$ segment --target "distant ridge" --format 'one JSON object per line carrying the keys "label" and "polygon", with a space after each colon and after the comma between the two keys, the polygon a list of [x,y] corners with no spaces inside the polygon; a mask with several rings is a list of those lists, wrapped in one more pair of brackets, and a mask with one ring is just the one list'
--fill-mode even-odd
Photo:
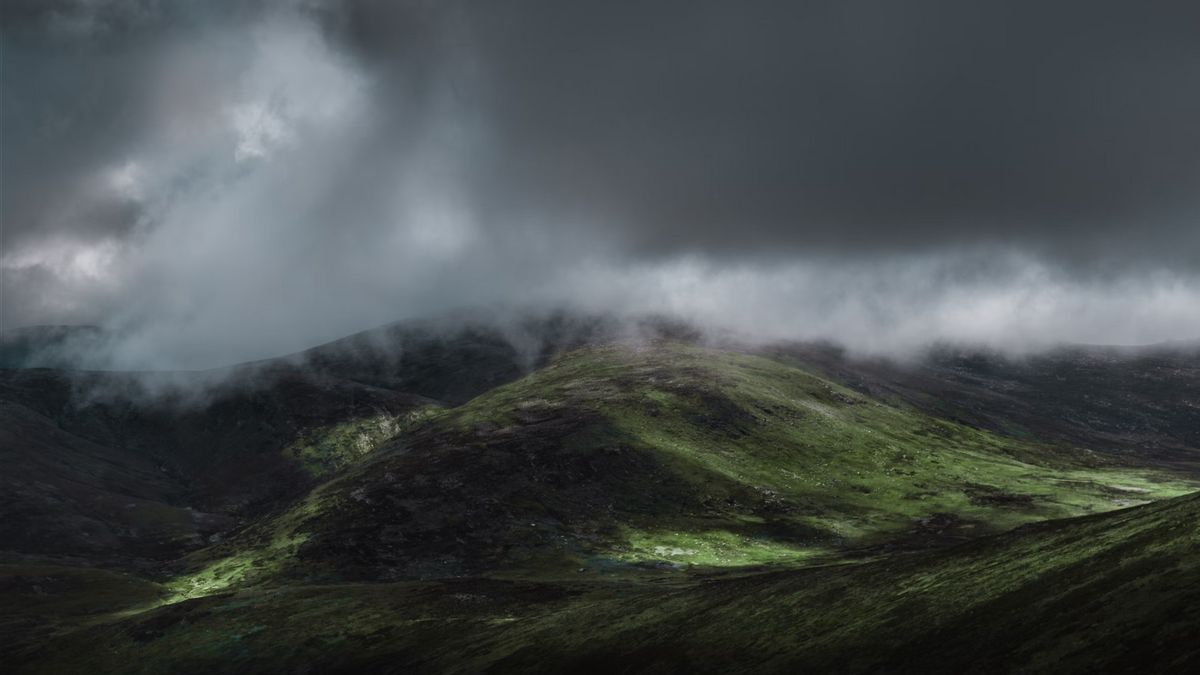
{"label": "distant ridge", "polygon": [[95,352],[110,336],[103,328],[95,325],[35,325],[3,330],[0,334],[0,368],[73,368],[79,366],[80,356],[88,352]]}

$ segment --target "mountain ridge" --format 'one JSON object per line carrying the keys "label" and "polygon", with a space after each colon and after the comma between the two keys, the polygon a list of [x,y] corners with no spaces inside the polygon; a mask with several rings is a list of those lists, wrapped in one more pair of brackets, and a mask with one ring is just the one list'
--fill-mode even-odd
{"label": "mountain ridge", "polygon": [[[579,668],[588,659],[626,669],[700,669],[737,663],[870,670],[882,664],[854,654],[875,638],[890,646],[864,652],[929,665],[917,648],[954,625],[939,619],[920,635],[872,621],[908,601],[869,580],[875,575],[907,584],[968,559],[985,573],[996,565],[1026,565],[1031,575],[1052,570],[1026,543],[1064,523],[1104,523],[1079,530],[1098,540],[1120,530],[1124,511],[1083,521],[1062,519],[1160,500],[1194,510],[1195,498],[1172,498],[1200,487],[1189,434],[1194,362],[1048,360],[1033,366],[959,356],[907,370],[860,361],[814,345],[747,346],[708,341],[682,324],[651,324],[631,334],[616,324],[559,317],[559,324],[526,324],[525,350],[505,331],[468,325],[454,332],[397,327],[320,346],[301,357],[244,365],[241,376],[192,399],[139,391],[131,374],[0,369],[0,447],[9,469],[0,506],[0,586],[9,600],[8,648],[32,669],[69,672],[103,643],[115,654],[149,654],[145,672],[202,670],[236,662],[255,672],[286,672],[302,653],[326,670],[388,667],[389,658],[435,670]],[[823,623],[818,642],[795,641],[776,620],[738,624],[737,638],[718,650],[690,618],[694,614],[760,616],[745,603],[764,601],[779,618],[792,613],[775,595],[849,619],[862,612],[860,633],[849,634]],[[1103,410],[1108,424],[1127,425],[1125,418],[1078,395],[1097,381],[1111,384],[1099,401],[1134,401],[1138,435],[1121,437],[1071,412]],[[358,649],[347,651],[322,628],[294,626],[288,617],[324,613],[341,606]],[[451,628],[460,620],[478,627],[477,660],[452,661],[465,647]],[[387,616],[423,621],[432,623],[412,633],[437,646],[421,650]],[[1041,415],[995,403],[1015,391],[1040,405]],[[848,580],[876,589],[873,596],[839,596]],[[985,606],[980,616],[1018,637],[1021,632]],[[769,658],[751,649],[768,635],[780,645]],[[581,622],[613,626],[590,643]],[[319,657],[298,646],[314,639],[332,651]],[[1090,447],[1095,438],[1115,438],[1112,448]],[[1013,649],[1035,638],[1011,637]]]}

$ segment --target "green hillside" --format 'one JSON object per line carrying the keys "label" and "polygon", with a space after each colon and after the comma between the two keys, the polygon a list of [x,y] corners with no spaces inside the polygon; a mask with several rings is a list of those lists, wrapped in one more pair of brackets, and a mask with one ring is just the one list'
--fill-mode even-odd
{"label": "green hillside", "polygon": [[[1168,670],[1186,661],[1196,640],[1197,528],[1196,484],[1188,472],[1019,434],[1010,436],[944,419],[900,399],[878,399],[805,369],[799,361],[667,340],[599,343],[557,352],[536,370],[457,405],[370,386],[376,400],[427,402],[392,409],[364,405],[281,438],[269,458],[257,449],[255,464],[289,468],[290,493],[242,513],[240,523],[157,563],[65,558],[12,551],[0,563],[8,651],[31,672],[154,672],[354,670],[454,672],[556,670],[611,672],[793,670],[960,672],[980,665],[1080,672],[1101,663],[1120,669],[1151,659]],[[72,452],[103,453],[104,448],[70,436]],[[238,450],[231,444],[215,455],[230,472]],[[123,490],[131,481],[109,471],[106,490]],[[120,460],[138,468],[138,445]],[[32,447],[11,461],[31,466]],[[180,495],[163,491],[163,503],[177,504]],[[188,428],[207,429],[198,412]]]}
{"label": "green hillside", "polygon": [[[845,672],[1186,672],[1200,663],[1200,499],[1191,496],[1101,515],[1025,527],[951,548],[858,564],[712,577],[593,579],[518,581],[490,577],[401,582],[250,589],[182,602],[139,613],[110,616],[48,642],[30,672],[207,672],[214,668],[259,672],[335,672],[368,667],[383,672],[794,672],[798,669]],[[27,596],[33,594],[9,576],[5,582]]]}
{"label": "green hillside", "polygon": [[196,555],[175,585],[202,593],[275,574],[315,581],[432,577],[484,572],[619,571],[627,566],[724,567],[773,563],[806,564],[955,542],[1029,522],[1102,511],[1189,491],[1193,483],[1158,470],[1117,466],[1068,447],[1036,445],[932,418],[911,408],[884,405],[791,366],[757,356],[661,342],[652,346],[587,348],[564,353],[545,368],[451,410],[426,412],[424,420],[320,487],[291,510],[263,526]]}

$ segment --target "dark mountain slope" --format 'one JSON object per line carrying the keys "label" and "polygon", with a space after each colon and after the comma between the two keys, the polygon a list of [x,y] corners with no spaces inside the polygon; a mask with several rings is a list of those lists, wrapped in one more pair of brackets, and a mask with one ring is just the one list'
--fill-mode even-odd
{"label": "dark mountain slope", "polygon": [[161,558],[177,554],[182,548],[199,546],[204,537],[228,525],[218,518],[185,508],[187,487],[147,458],[128,451],[102,446],[58,428],[52,419],[12,402],[0,402],[0,461],[5,469],[0,476],[0,537],[7,551],[25,554],[49,554],[84,562]]}
{"label": "dark mountain slope", "polygon": [[900,400],[942,417],[1021,438],[1054,440],[1139,463],[1160,462],[1195,468],[1200,457],[1200,344],[1181,343],[1146,347],[1067,347],[1019,358],[981,350],[942,347],[913,362],[903,363],[879,359],[854,359],[835,347],[816,345],[784,345],[766,351],[779,357],[795,359],[857,390],[879,398]]}
{"label": "dark mountain slope", "polygon": [[500,662],[505,669],[572,667],[648,672],[665,669],[737,672],[814,670],[848,672],[1191,672],[1200,659],[1200,500],[1196,495],[1099,516],[1027,526],[1008,534],[968,543],[955,549],[864,564],[715,581],[691,588],[661,592],[655,601],[623,600],[547,615],[535,631],[518,621],[492,644],[498,647],[514,636],[539,648],[514,651]]}
{"label": "dark mountain slope", "polygon": [[[1195,495],[1096,516],[1033,525],[952,548],[865,563],[711,578],[516,581],[482,578],[379,584],[257,588],[193,600],[109,620],[58,637],[20,658],[32,672],[75,672],[86,664],[90,672],[340,672],[724,672],[909,672],[914,673],[1011,672],[1191,672],[1200,662],[1200,500]],[[9,579],[16,594],[30,594],[26,581]]]}
{"label": "dark mountain slope", "polygon": [[[57,554],[102,555],[105,564],[145,564],[172,558],[246,526],[265,514],[287,510],[327,473],[368,452],[431,408],[461,403],[500,384],[517,379],[558,350],[581,342],[612,338],[629,328],[610,319],[556,315],[498,323],[455,319],[403,322],[368,331],[289,357],[202,372],[134,373],[27,368],[0,370],[0,403],[6,434],[0,438],[0,451],[10,458],[4,481],[12,488],[0,501],[0,519],[10,533],[0,539],[0,555]],[[96,329],[47,328],[6,333],[6,344],[25,354],[55,354],[70,361],[72,349],[101,339]],[[680,329],[669,322],[646,320],[636,329],[653,335]],[[164,488],[148,493],[142,477],[148,473]],[[153,509],[128,505],[149,498]],[[76,447],[87,447],[85,462]]]}
{"label": "dark mountain slope", "polygon": [[[518,353],[496,332],[468,329],[447,332],[391,327],[386,340],[371,337],[378,348],[368,354],[344,344],[328,345],[304,356],[197,373],[125,373],[36,369],[0,369],[0,450],[7,461],[3,481],[8,488],[0,501],[0,556],[39,554],[97,556],[108,564],[136,564],[172,558],[230,532],[264,514],[284,508],[317,483],[317,476],[372,448],[399,429],[415,410],[443,405],[430,397],[358,379],[363,372],[378,374],[379,383],[453,397],[470,396],[523,373]],[[405,377],[388,377],[389,367]]]}
{"label": "dark mountain slope", "polygon": [[[97,461],[124,466],[133,463],[171,485],[157,512],[173,524],[135,527],[128,522],[131,513],[104,508],[90,514],[88,522],[102,529],[86,536],[114,544],[103,548],[118,557],[126,543],[130,559],[155,551],[166,560],[205,541],[195,535],[219,538],[267,513],[282,511],[317,483],[317,478],[370,451],[430,408],[459,404],[498,385],[515,380],[565,347],[605,340],[633,331],[651,335],[686,334],[686,329],[664,320],[644,320],[631,327],[611,319],[551,315],[490,322],[451,317],[439,320],[402,322],[361,333],[288,357],[202,372],[136,373],[28,368],[0,370],[0,402],[14,419],[0,443],[0,450],[14,457],[6,478],[15,488],[0,503],[0,518],[23,535],[0,539],[0,555],[94,550],[85,540],[76,512],[99,500],[115,504],[125,496],[142,498],[144,489],[125,474],[108,471],[104,488],[92,487],[86,498],[78,494],[81,469],[68,444],[86,444]],[[69,360],[68,346],[101,339],[95,328],[48,327],[6,333],[6,343],[24,353],[53,353]],[[186,524],[190,513],[202,514],[199,529]],[[56,457],[58,439],[71,439]],[[58,467],[51,475],[44,466]]]}

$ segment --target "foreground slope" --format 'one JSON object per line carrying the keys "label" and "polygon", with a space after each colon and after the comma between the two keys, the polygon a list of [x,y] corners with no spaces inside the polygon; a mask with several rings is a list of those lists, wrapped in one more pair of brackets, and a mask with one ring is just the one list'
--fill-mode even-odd
{"label": "foreground slope", "polygon": [[184,602],[106,621],[53,638],[41,648],[18,656],[31,672],[340,672],[369,668],[377,672],[791,672],[808,669],[844,672],[1193,672],[1200,661],[1200,499],[1195,495],[1095,516],[1033,525],[950,548],[862,563],[711,578],[529,581],[488,578],[248,589]]}

